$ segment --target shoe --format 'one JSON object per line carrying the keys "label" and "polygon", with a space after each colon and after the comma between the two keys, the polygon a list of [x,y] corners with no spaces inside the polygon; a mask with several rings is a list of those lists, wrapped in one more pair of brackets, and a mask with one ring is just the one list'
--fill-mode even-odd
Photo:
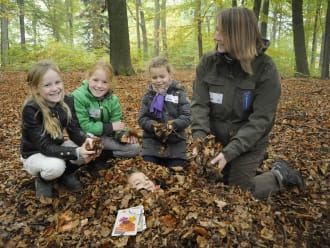
{"label": "shoe", "polygon": [[49,198],[53,198],[54,197],[53,192],[53,181],[47,181],[43,179],[39,176],[35,179],[35,183],[36,197],[38,198],[42,197],[41,196]]}
{"label": "shoe", "polygon": [[71,191],[78,191],[82,189],[83,187],[82,183],[81,183],[75,175],[76,174],[72,173],[70,174],[66,174],[62,175],[59,179],[59,182],[65,186],[65,187]]}
{"label": "shoe", "polygon": [[290,168],[288,162],[282,159],[278,158],[274,163],[272,170],[282,185],[288,187],[297,186],[301,193],[304,189],[304,182],[302,176],[300,172]]}
{"label": "shoe", "polygon": [[90,162],[91,163],[87,164],[86,169],[90,174],[91,176],[96,178],[101,176],[99,172],[101,170],[106,170],[112,167],[106,160],[100,159],[95,159],[97,160]]}

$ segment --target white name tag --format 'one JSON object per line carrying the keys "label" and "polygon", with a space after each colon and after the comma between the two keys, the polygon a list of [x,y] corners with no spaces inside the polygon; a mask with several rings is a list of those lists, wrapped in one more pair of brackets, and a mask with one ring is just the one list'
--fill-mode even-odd
{"label": "white name tag", "polygon": [[213,103],[218,104],[222,104],[223,99],[223,95],[224,94],[220,93],[209,92],[210,101]]}
{"label": "white name tag", "polygon": [[179,97],[174,95],[170,95],[168,93],[165,97],[165,101],[172,102],[177,104],[179,99]]}

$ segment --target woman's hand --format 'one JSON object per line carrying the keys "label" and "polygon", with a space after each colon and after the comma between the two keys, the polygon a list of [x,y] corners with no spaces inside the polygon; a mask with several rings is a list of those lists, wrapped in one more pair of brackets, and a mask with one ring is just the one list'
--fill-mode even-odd
{"label": "woman's hand", "polygon": [[211,160],[211,164],[215,164],[218,163],[218,165],[217,165],[219,170],[221,170],[218,172],[222,172],[222,171],[227,163],[227,162],[222,152],[220,153],[216,156],[216,157]]}
{"label": "woman's hand", "polygon": [[93,157],[91,155],[95,154],[95,151],[94,150],[90,151],[86,149],[86,145],[88,144],[91,148],[93,145],[93,139],[91,138],[87,138],[83,144],[82,145],[80,151],[80,155],[83,159],[86,164],[92,161]]}
{"label": "woman's hand", "polygon": [[125,123],[121,121],[116,121],[118,122],[114,122],[112,123],[113,131],[117,131],[121,130],[125,128]]}

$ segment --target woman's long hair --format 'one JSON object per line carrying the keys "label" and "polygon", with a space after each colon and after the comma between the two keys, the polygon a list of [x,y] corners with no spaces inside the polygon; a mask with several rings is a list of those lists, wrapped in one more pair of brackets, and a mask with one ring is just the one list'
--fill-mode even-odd
{"label": "woman's long hair", "polygon": [[[61,127],[60,120],[52,115],[49,107],[43,97],[40,96],[40,89],[42,86],[42,80],[44,76],[48,70],[52,70],[59,74],[61,73],[58,67],[53,61],[43,60],[34,65],[29,71],[27,76],[27,80],[30,90],[30,95],[25,102],[24,105],[31,100],[37,104],[40,108],[43,115],[44,133],[49,133],[51,137],[55,139],[63,137],[63,133]],[[64,101],[64,92],[61,100],[59,103],[66,112],[67,116],[68,124],[71,120],[71,112],[69,107]]]}
{"label": "woman's long hair", "polygon": [[228,53],[234,58],[240,61],[241,66],[244,71],[250,75],[253,75],[252,62],[257,54],[257,47],[264,47],[264,43],[258,27],[257,19],[253,11],[246,8],[231,8],[219,12],[216,18],[216,24],[221,31],[224,41],[225,46]]}

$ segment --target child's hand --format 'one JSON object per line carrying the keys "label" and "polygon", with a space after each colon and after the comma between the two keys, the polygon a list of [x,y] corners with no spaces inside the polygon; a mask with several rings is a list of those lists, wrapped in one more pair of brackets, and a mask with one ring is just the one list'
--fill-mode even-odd
{"label": "child's hand", "polygon": [[113,131],[117,131],[121,130],[125,128],[125,123],[121,121],[116,121],[118,122],[114,122],[112,123]]}
{"label": "child's hand", "polygon": [[90,138],[87,138],[81,147],[80,151],[80,155],[83,159],[85,163],[88,163],[92,161],[94,157],[94,154],[97,152],[94,150],[88,150],[88,147],[92,141],[91,140]]}
{"label": "child's hand", "polygon": [[87,138],[85,142],[82,147],[83,148],[87,150],[89,152],[93,151],[94,153],[89,155],[86,159],[84,158],[85,163],[89,163],[90,162],[96,158],[99,157],[104,147],[103,143],[102,142],[101,138],[97,137],[92,137],[94,138]]}

